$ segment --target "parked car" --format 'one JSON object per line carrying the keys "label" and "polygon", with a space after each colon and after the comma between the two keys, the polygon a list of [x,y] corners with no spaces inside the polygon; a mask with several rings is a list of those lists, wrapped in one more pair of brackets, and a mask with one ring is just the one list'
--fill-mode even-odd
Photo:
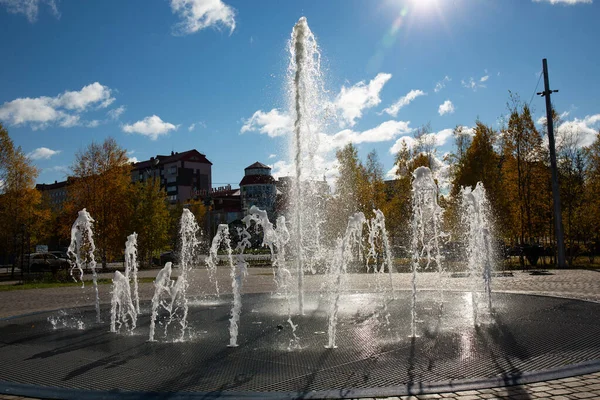
{"label": "parked car", "polygon": [[174,265],[176,261],[176,256],[174,252],[172,251],[167,251],[169,252],[165,252],[161,253],[160,258],[160,265],[164,265],[166,262],[172,262]]}
{"label": "parked car", "polygon": [[29,255],[29,272],[54,271],[70,267],[68,260],[59,258],[53,254],[49,253],[33,253]]}
{"label": "parked car", "polygon": [[57,258],[69,261],[69,258],[66,252],[62,251],[49,251],[48,253],[55,255]]}

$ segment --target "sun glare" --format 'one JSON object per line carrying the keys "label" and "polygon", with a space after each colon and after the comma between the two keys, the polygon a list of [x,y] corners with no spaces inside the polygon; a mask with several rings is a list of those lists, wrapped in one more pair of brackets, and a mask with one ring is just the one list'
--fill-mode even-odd
{"label": "sun glare", "polygon": [[411,0],[411,4],[412,3],[415,10],[422,11],[428,11],[434,8],[437,8],[439,0]]}

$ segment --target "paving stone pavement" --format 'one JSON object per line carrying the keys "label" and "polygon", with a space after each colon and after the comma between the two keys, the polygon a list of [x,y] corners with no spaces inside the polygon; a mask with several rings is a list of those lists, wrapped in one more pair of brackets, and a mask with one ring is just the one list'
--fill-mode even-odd
{"label": "paving stone pavement", "polygon": [[[475,390],[412,396],[389,397],[385,400],[432,399],[557,399],[600,399],[600,372],[590,374],[530,384]],[[493,291],[500,291],[564,297],[600,302],[600,271],[586,270],[554,270],[546,275],[532,275],[526,272],[514,272],[512,276],[493,278]],[[93,286],[88,282],[84,288],[76,287],[25,290],[0,292],[0,318],[69,307],[89,305],[93,304]],[[470,290],[471,284],[467,278],[447,275],[440,278],[435,274],[419,274],[417,284],[420,290],[437,290],[441,285],[446,290]],[[244,284],[244,292],[249,293],[269,292],[274,289],[271,268],[251,268]],[[191,276],[190,292],[214,290],[208,279],[206,271],[202,269],[194,272]],[[374,289],[375,279],[365,279],[365,274],[348,274],[348,287],[358,291]],[[396,290],[410,290],[410,274],[394,274],[394,286]],[[323,280],[321,275],[307,275],[304,286],[313,291],[320,290]],[[152,283],[142,283],[140,287],[140,297],[147,300],[152,296],[153,288]],[[110,285],[100,285],[99,289],[101,302],[105,304],[109,302]],[[227,282],[229,270],[221,267],[218,271],[219,282]],[[141,271],[140,277],[155,277],[157,270]],[[17,399],[27,399],[23,397],[0,394],[0,400]],[[221,291],[226,293],[228,285],[222,284]],[[109,273],[100,277],[111,277]]]}

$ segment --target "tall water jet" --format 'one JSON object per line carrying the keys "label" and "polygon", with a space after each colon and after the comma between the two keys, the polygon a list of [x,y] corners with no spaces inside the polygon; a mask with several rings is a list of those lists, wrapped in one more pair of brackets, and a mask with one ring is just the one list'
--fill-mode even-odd
{"label": "tall water jet", "polygon": [[[371,259],[375,262],[374,269],[374,273],[383,274],[386,268],[388,272],[390,297],[395,298],[392,269],[393,267],[391,249],[388,234],[385,225],[385,217],[382,211],[378,210],[373,210],[375,216],[370,220],[366,222],[369,230],[368,241],[369,245],[369,249],[366,262],[367,266],[367,272],[369,272],[369,260]],[[381,264],[378,264],[379,254],[377,247],[377,242],[380,241],[383,255]],[[379,286],[379,274],[376,278]]]}
{"label": "tall water jet", "polygon": [[[466,245],[468,263],[473,289],[473,294],[482,288],[487,301],[488,311],[492,313],[491,282],[491,273],[495,257],[492,242],[492,238],[491,233],[493,229],[491,217],[491,208],[482,182],[478,182],[473,190],[469,187],[463,187],[461,191],[461,220],[466,229]],[[474,301],[474,307],[477,308],[477,302]]]}
{"label": "tall water jet", "polygon": [[309,28],[305,17],[301,17],[294,27],[289,44],[290,60],[288,67],[288,76],[290,100],[290,110],[294,123],[294,133],[292,137],[290,149],[293,155],[293,161],[295,176],[290,204],[292,218],[294,247],[298,281],[298,305],[300,314],[304,314],[304,272],[306,260],[314,256],[314,249],[319,247],[313,243],[318,234],[319,224],[317,220],[319,212],[314,209],[315,201],[315,185],[309,181],[317,176],[314,165],[313,159],[318,147],[318,136],[320,119],[318,115],[324,111],[319,96],[321,89],[320,53],[314,36]]}
{"label": "tall water jet", "polygon": [[[420,268],[421,259],[425,256],[427,261],[424,268],[427,272],[432,269],[437,272],[440,284],[443,270],[439,243],[440,239],[446,236],[441,230],[440,226],[441,222],[442,209],[437,203],[438,189],[430,169],[426,167],[419,167],[413,172],[412,193],[412,240],[411,244],[412,256],[412,275],[411,284],[412,288],[411,309],[411,337],[417,337],[416,330],[417,273]],[[440,285],[440,310],[443,306],[443,287]]]}
{"label": "tall water jet", "polygon": [[338,240],[330,272],[333,277],[333,283],[334,287],[330,301],[330,308],[328,318],[328,344],[325,348],[336,348],[336,339],[339,304],[342,288],[342,284],[343,278],[347,272],[347,266],[353,257],[352,253],[353,245],[361,245],[363,225],[367,222],[364,215],[361,211],[351,216],[349,219],[346,231],[343,237]]}
{"label": "tall water jet", "polygon": [[151,314],[149,341],[154,341],[155,330],[155,326],[160,308],[162,308],[171,314],[171,305],[173,282],[171,279],[172,267],[172,262],[167,262],[163,268],[159,272],[153,284],[154,286],[154,292],[151,304],[152,309]]}
{"label": "tall water jet", "polygon": [[[187,327],[188,305],[187,290],[189,285],[188,278],[188,273],[192,266],[194,261],[199,241],[197,237],[199,231],[199,227],[192,212],[188,209],[184,209],[180,222],[180,229],[179,231],[181,243],[180,256],[180,273],[174,285],[169,287],[170,297],[170,303],[166,308],[169,313],[168,319],[164,325],[164,332],[166,337],[169,327],[174,321],[178,321],[180,328],[179,341],[184,340]],[[155,295],[157,289],[155,284]],[[164,291],[164,287],[159,289]],[[153,309],[155,308],[153,303]]]}
{"label": "tall water jet", "polygon": [[70,271],[71,276],[76,280],[78,279],[73,276],[73,271],[76,267],[79,271],[79,280],[83,283],[83,267],[84,265],[90,268],[92,272],[93,284],[95,299],[96,321],[100,323],[100,314],[99,297],[97,280],[96,263],[94,254],[95,246],[93,236],[93,225],[94,221],[85,208],[79,212],[78,216],[71,229],[71,241],[67,253],[70,258],[76,260]]}
{"label": "tall water jet", "polygon": [[227,224],[220,224],[215,235],[212,240],[210,249],[209,250],[209,254],[205,261],[209,275],[209,280],[214,283],[217,297],[221,295],[219,289],[216,273],[219,260],[218,255],[218,251],[222,243],[225,243],[227,248],[229,263],[231,266],[233,263],[231,252],[229,229]]}
{"label": "tall water jet", "polygon": [[238,345],[237,341],[240,315],[242,306],[241,291],[242,282],[247,273],[247,264],[243,255],[246,248],[251,246],[250,240],[251,236],[247,230],[251,224],[248,216],[241,220],[245,223],[245,228],[237,228],[238,237],[240,238],[235,250],[236,251],[237,263],[235,264],[230,256],[230,275],[232,282],[233,301],[232,305],[229,330],[230,336],[230,340],[229,347],[237,347]]}
{"label": "tall water jet", "polygon": [[286,258],[285,247],[290,239],[290,235],[286,226],[285,216],[281,216],[277,218],[277,224],[275,228],[269,220],[267,212],[256,207],[252,206],[249,211],[249,219],[255,222],[257,226],[262,227],[263,233],[263,240],[262,245],[267,246],[270,250],[272,258],[272,262],[275,272],[275,281],[278,292],[283,292],[287,303],[287,311],[288,317],[287,321],[292,330],[292,337],[290,341],[289,349],[298,347],[298,338],[295,333],[298,325],[293,323],[292,316],[290,292],[291,280],[291,274],[286,265]]}
{"label": "tall water jet", "polygon": [[110,332],[117,332],[123,326],[131,332],[136,328],[137,318],[138,313],[135,308],[132,300],[130,283],[128,278],[119,271],[115,271],[112,287],[111,296],[111,311]]}
{"label": "tall water jet", "polygon": [[137,252],[137,233],[134,233],[128,236],[125,248],[125,273],[124,275],[128,282],[131,281],[133,284],[133,296],[132,296],[135,307],[136,313],[140,314],[139,297],[138,269]]}

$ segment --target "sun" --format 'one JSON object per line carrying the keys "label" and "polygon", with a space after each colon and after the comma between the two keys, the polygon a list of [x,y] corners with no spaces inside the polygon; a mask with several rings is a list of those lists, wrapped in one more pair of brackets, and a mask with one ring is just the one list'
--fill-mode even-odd
{"label": "sun", "polygon": [[440,0],[410,0],[410,2],[416,11],[417,10],[423,12],[429,11],[433,9],[437,9],[439,4],[438,4]]}

